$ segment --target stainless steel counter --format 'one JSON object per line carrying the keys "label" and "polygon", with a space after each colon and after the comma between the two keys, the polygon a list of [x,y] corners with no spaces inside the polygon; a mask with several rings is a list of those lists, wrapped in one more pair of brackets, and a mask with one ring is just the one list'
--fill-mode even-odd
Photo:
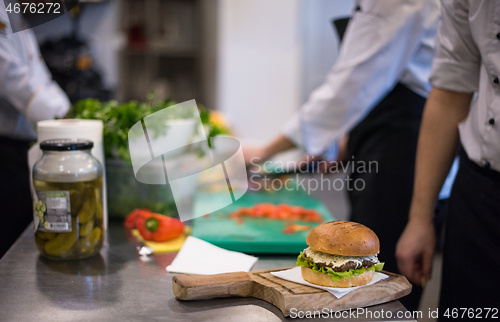
{"label": "stainless steel counter", "polygon": [[[155,254],[146,261],[140,260],[136,250],[136,244],[128,239],[120,223],[111,223],[107,235],[107,244],[97,257],[81,261],[59,262],[47,260],[39,256],[36,250],[32,227],[28,228],[4,257],[0,261],[0,321],[179,321],[280,321],[287,320],[277,308],[261,300],[250,298],[239,298],[184,302],[176,300],[172,291],[172,274],[168,274],[164,268],[174,259],[176,253]],[[266,256],[260,258],[253,269],[263,269],[295,265],[295,258],[288,256]],[[407,312],[398,300],[369,308],[372,313],[391,311],[394,318],[398,311]],[[363,318],[358,320],[381,320]]]}

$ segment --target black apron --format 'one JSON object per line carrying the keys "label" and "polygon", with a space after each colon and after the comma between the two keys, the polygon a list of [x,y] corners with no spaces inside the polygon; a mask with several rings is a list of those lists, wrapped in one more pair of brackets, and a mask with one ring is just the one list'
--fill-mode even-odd
{"label": "black apron", "polygon": [[[412,91],[402,84],[397,84],[393,90],[350,132],[348,147],[350,155],[349,161],[353,160],[357,164],[363,161],[367,164],[372,161],[377,161],[377,170],[372,166],[372,172],[359,172],[353,171],[350,175],[353,180],[362,179],[366,187],[359,192],[355,189],[348,191],[351,207],[351,220],[366,225],[376,233],[380,240],[381,250],[379,258],[385,264],[384,269],[393,272],[398,272],[395,254],[396,244],[406,225],[412,196],[417,142],[422,115],[426,99]],[[422,288],[414,285],[412,293],[400,301],[409,310],[417,310]]]}
{"label": "black apron", "polygon": [[[454,310],[461,316],[463,312],[460,308],[474,309],[472,316],[485,319],[487,310],[484,308],[496,308],[496,316],[500,318],[500,300],[499,296],[500,284],[500,172],[483,168],[469,159],[466,152],[462,150],[460,157],[460,165],[448,204],[448,211],[446,227],[446,235],[443,253],[443,263],[442,280],[439,312],[440,320],[448,319],[443,315],[448,312],[451,318]],[[465,314],[465,318],[469,317],[470,310]],[[490,319],[494,311],[489,311]]]}

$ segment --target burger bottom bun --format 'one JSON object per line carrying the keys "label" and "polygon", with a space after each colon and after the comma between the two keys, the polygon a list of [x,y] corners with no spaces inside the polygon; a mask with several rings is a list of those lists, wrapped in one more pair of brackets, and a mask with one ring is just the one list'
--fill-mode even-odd
{"label": "burger bottom bun", "polygon": [[367,284],[372,280],[374,275],[374,271],[367,271],[357,276],[350,278],[343,278],[338,281],[333,280],[330,275],[323,273],[315,273],[312,269],[301,266],[302,277],[307,281],[311,283],[323,286],[332,287],[350,287],[359,286]]}

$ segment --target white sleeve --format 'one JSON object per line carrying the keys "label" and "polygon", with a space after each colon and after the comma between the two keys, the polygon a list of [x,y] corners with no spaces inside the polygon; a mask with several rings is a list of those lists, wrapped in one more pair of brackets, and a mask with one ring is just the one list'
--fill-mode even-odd
{"label": "white sleeve", "polygon": [[333,142],[352,129],[397,83],[402,76],[409,61],[419,45],[425,30],[423,25],[427,14],[436,14],[436,5],[429,5],[433,0],[366,0],[360,2],[361,10],[355,12],[347,28],[338,59],[321,86],[312,92],[308,100],[302,107],[297,118],[289,122],[283,134],[295,141],[299,132],[302,136],[302,143],[310,154],[319,155],[328,149]]}
{"label": "white sleeve", "polygon": [[[26,30],[13,34],[8,25],[5,32],[0,34],[0,95],[8,101],[28,119],[33,124],[41,120],[52,119],[55,117],[64,117],[70,107],[70,103],[66,95],[52,79],[44,63],[41,59],[35,37],[31,30]],[[31,66],[23,62],[18,50],[27,49],[28,46],[32,53],[31,56]],[[0,21],[4,23],[8,24],[8,19],[5,11],[0,10]]]}
{"label": "white sleeve", "polygon": [[442,13],[442,21],[438,32],[436,57],[433,63],[431,78],[432,86],[453,91],[470,93],[478,90],[479,86],[481,59],[481,54],[473,38],[469,23],[469,2],[462,0],[443,0]]}

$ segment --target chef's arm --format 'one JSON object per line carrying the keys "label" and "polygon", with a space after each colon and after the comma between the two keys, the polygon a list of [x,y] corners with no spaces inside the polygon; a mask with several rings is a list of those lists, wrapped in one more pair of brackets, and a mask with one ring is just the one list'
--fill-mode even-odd
{"label": "chef's arm", "polygon": [[6,99],[9,103],[26,116],[29,121],[33,124],[41,120],[52,119],[56,117],[64,117],[69,109],[70,103],[66,95],[56,83],[52,81],[51,76],[40,56],[37,46],[35,37],[30,30],[20,31],[20,36],[29,51],[30,61],[31,67],[22,62],[13,46],[13,38],[9,35],[0,35],[0,96]]}
{"label": "chef's arm", "polygon": [[425,32],[431,32],[422,28],[422,20],[435,18],[439,11],[433,10],[429,1],[412,0],[394,1],[383,0],[364,3],[360,11],[356,11],[349,24],[341,47],[338,59],[321,86],[314,90],[298,114],[285,128],[283,133],[297,144],[303,146],[310,155],[321,155],[337,140],[354,128],[380,100],[390,92],[401,78],[410,60],[419,46]]}
{"label": "chef's arm", "polygon": [[266,157],[269,157],[278,153],[283,152],[284,152],[295,147],[296,147],[295,143],[285,136],[284,135],[280,135],[275,139],[267,146],[265,151],[266,153]]}
{"label": "chef's arm", "polygon": [[432,219],[439,192],[453,162],[459,143],[458,124],[465,119],[469,111],[472,94],[439,89],[434,87],[431,92],[427,101],[424,113],[418,142],[414,188],[408,223],[397,245],[396,255],[400,272],[407,276],[413,283],[420,284],[423,277],[430,280],[435,242],[435,237]]}
{"label": "chef's arm", "polygon": [[416,172],[414,191],[409,219],[422,220],[427,221],[431,219],[428,214],[433,213],[439,192],[454,160],[459,144],[458,124],[465,119],[469,111],[472,94],[455,92],[436,88],[432,88],[424,114],[417,149]]}
{"label": "chef's arm", "polygon": [[362,11],[357,11],[349,24],[337,61],[328,74],[323,84],[313,91],[304,105],[288,122],[284,128],[281,136],[263,148],[245,148],[244,152],[247,163],[253,158],[258,158],[262,161],[277,153],[294,146],[303,147],[310,155],[317,156],[321,155],[343,136],[349,132],[396,84],[401,77],[408,62],[414,54],[420,43],[423,31],[421,21],[427,13],[437,15],[437,11],[423,10],[430,2],[417,0],[403,0],[397,1],[381,0],[374,2],[367,2]]}
{"label": "chef's arm", "polygon": [[283,135],[280,135],[264,147],[244,147],[243,151],[245,160],[246,163],[254,165],[262,162],[281,152],[284,152],[297,146],[295,143],[287,137]]}

